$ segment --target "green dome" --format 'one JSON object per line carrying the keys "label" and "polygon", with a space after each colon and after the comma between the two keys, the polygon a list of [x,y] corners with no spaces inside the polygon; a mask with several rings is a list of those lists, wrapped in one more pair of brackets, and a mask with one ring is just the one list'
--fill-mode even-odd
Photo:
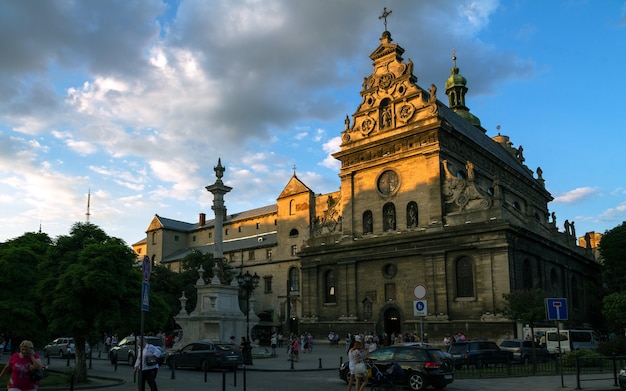
{"label": "green dome", "polygon": [[472,125],[480,127],[481,125],[479,118],[474,115],[470,112],[465,110],[454,110],[456,114],[457,114],[472,124]]}

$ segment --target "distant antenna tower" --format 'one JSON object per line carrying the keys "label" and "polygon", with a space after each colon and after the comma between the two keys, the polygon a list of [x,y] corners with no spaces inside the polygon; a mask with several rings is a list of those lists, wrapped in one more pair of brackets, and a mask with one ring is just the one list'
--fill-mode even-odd
{"label": "distant antenna tower", "polygon": [[89,223],[90,215],[90,189],[89,187],[88,195],[87,206],[87,210],[85,216],[86,214],[86,222]]}

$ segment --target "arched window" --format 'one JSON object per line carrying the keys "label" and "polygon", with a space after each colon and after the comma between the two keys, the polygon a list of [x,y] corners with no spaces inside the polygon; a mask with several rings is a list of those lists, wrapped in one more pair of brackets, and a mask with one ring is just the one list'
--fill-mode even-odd
{"label": "arched window", "polygon": [[457,297],[475,297],[474,291],[473,276],[473,263],[468,257],[464,257],[457,260],[456,265],[456,283]]}
{"label": "arched window", "polygon": [[572,307],[575,309],[580,309],[580,290],[578,286],[578,282],[576,277],[572,275],[571,281],[572,303]]}
{"label": "arched window", "polygon": [[363,214],[363,234],[369,234],[373,233],[373,216],[371,211],[370,210],[366,210]]}
{"label": "arched window", "polygon": [[294,215],[296,211],[295,200],[291,200],[289,203],[289,215]]}
{"label": "arched window", "polygon": [[558,294],[559,292],[559,279],[557,270],[553,267],[550,272],[550,291],[554,294]]}
{"label": "arched window", "polygon": [[417,204],[412,201],[407,204],[407,228],[416,228],[418,225],[418,211]]}
{"label": "arched window", "polygon": [[325,303],[336,303],[336,276],[334,270],[329,270],[325,275]]}
{"label": "arched window", "polygon": [[299,231],[298,230],[294,228],[295,229],[291,229],[291,231],[289,233],[289,237],[297,237],[299,235]]}
{"label": "arched window", "polygon": [[523,262],[522,275],[522,280],[523,278],[522,285],[523,289],[528,290],[533,288],[532,266],[529,259],[525,259]]}
{"label": "arched window", "polygon": [[389,202],[383,206],[383,231],[396,230],[396,212],[395,207],[393,203]]}
{"label": "arched window", "polygon": [[289,269],[289,283],[290,291],[299,291],[299,274],[298,269],[297,267],[293,267]]}

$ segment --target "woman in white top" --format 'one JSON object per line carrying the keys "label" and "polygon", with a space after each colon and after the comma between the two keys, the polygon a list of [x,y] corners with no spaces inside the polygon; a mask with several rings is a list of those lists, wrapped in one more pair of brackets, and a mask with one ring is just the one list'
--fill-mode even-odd
{"label": "woman in white top", "polygon": [[363,361],[364,357],[361,351],[363,345],[360,339],[355,341],[353,347],[350,349],[348,354],[350,375],[348,383],[348,391],[351,391],[352,385],[356,378],[355,389],[357,391],[362,391],[367,384],[367,374],[355,374],[355,365],[359,362]]}

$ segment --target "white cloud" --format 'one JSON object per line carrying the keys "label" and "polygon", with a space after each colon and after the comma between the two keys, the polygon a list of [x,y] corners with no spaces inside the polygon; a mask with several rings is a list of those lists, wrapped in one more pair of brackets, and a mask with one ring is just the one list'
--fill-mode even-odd
{"label": "white cloud", "polygon": [[559,195],[555,197],[553,202],[558,203],[566,203],[568,204],[575,203],[588,198],[598,192],[597,188],[587,187],[583,187],[581,188],[577,188],[567,192]]}

